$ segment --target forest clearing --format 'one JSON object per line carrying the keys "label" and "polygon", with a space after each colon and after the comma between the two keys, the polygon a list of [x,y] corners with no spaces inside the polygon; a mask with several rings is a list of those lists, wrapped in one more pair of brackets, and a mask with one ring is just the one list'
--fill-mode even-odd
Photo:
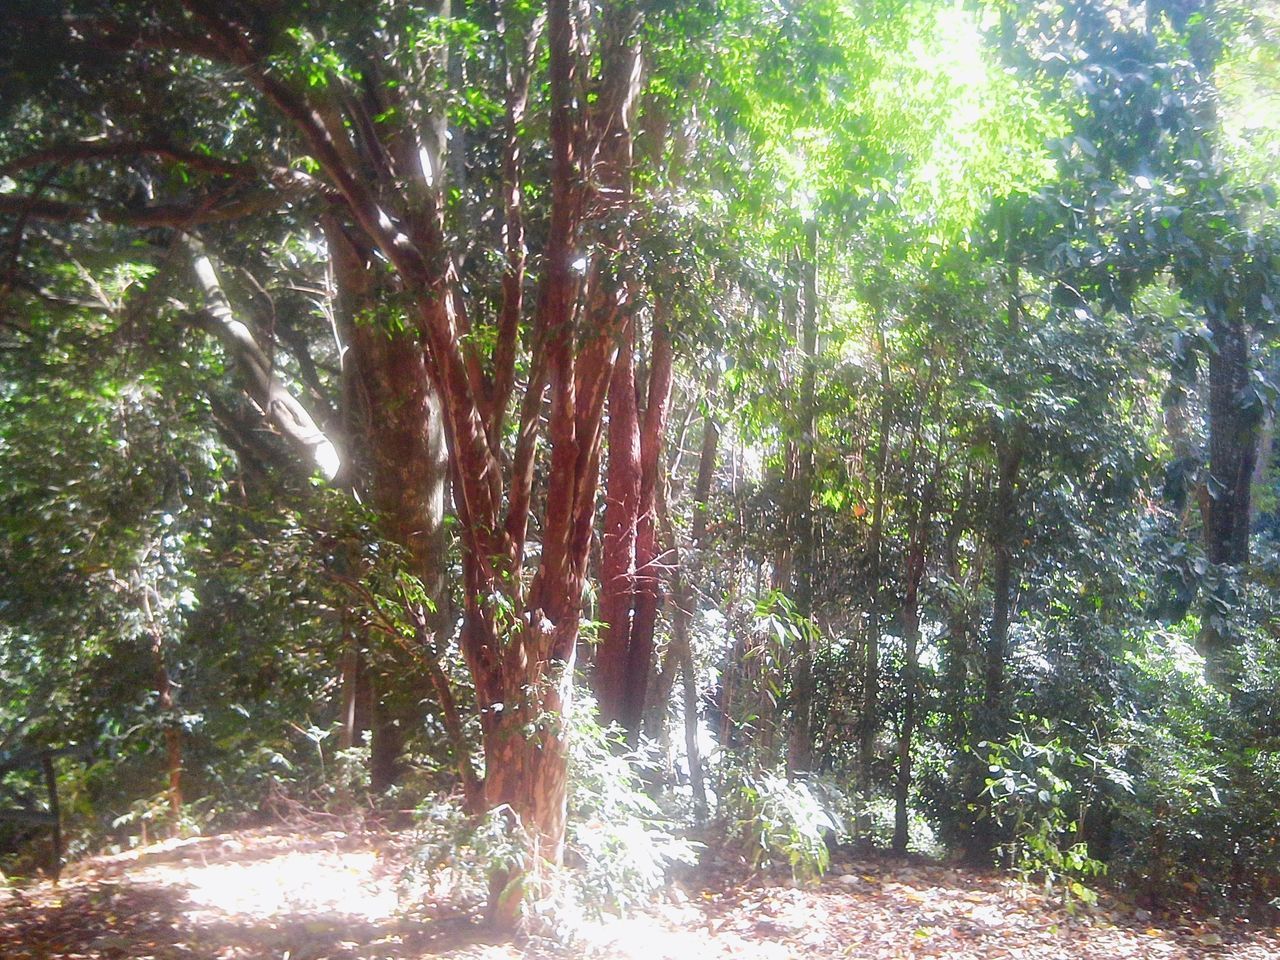
{"label": "forest clearing", "polygon": [[1273,957],[1280,875],[1280,0],[8,0],[0,5],[0,957],[480,957],[563,951],[589,957]]}
{"label": "forest clearing", "polygon": [[614,960],[800,960],[804,958],[1008,958],[1016,960],[1228,957],[1255,960],[1280,956],[1280,937],[1237,922],[1174,914],[1157,918],[1144,909],[1112,900],[1082,912],[1069,913],[1038,891],[999,874],[885,859],[839,862],[823,883],[803,887],[759,876],[705,887],[690,876],[642,911],[626,919],[604,916],[582,920],[571,943],[535,942],[514,947],[448,907],[432,916],[433,903],[405,916],[397,903],[405,837],[315,831],[305,834],[254,831],[163,844],[84,862],[56,888],[44,885],[0,901],[0,950],[12,960],[43,960],[48,957],[135,958],[139,960],[349,960],[439,957],[443,960],[504,960],[581,957]]}

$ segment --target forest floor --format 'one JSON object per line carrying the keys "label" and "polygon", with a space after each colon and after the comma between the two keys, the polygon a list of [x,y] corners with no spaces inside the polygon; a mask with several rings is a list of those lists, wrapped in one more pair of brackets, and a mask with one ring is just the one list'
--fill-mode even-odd
{"label": "forest floor", "polygon": [[152,845],[123,854],[91,858],[69,867],[58,885],[46,882],[0,891],[0,959],[13,960],[399,960],[428,957],[446,960],[509,960],[539,957],[633,960],[768,960],[823,958],[1013,958],[1031,960],[1225,957],[1234,960],[1280,959],[1280,931],[1181,915],[1157,918],[1118,899],[1105,897],[1098,906],[1071,916],[1039,892],[999,875],[927,863],[876,859],[838,862],[822,883],[807,888],[755,878],[732,883],[712,875],[670,891],[663,901],[629,916],[586,923],[572,949],[518,946],[489,939],[473,919],[438,909],[416,913],[403,911],[396,891],[405,856],[406,835],[261,830]]}

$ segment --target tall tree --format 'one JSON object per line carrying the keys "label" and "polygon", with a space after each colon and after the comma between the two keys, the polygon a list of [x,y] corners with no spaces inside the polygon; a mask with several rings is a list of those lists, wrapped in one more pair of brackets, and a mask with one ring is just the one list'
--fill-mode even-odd
{"label": "tall tree", "polygon": [[[593,513],[604,403],[619,339],[630,329],[628,310],[593,308],[610,285],[609,237],[625,238],[608,215],[619,206],[618,186],[630,177],[633,108],[643,75],[638,43],[643,11],[629,4],[610,4],[596,17],[566,0],[551,0],[546,8],[547,86],[541,106],[549,138],[549,191],[535,302],[528,328],[528,375],[517,394],[513,373],[522,333],[518,300],[524,285],[518,223],[508,223],[507,271],[492,349],[484,351],[450,234],[440,109],[439,31],[412,32],[434,12],[372,7],[362,15],[338,5],[262,17],[255,8],[208,9],[198,4],[94,7],[35,22],[69,71],[91,58],[116,58],[118,69],[146,73],[158,58],[177,65],[197,61],[207,96],[247,95],[279,121],[283,134],[316,173],[301,178],[304,191],[320,198],[357,250],[384,263],[422,347],[422,370],[440,401],[442,429],[450,455],[453,498],[463,551],[464,599],[461,647],[476,689],[485,746],[484,805],[508,809],[529,842],[529,868],[544,860],[558,864],[563,851],[567,749],[562,719],[571,706],[573,667]],[[237,217],[280,204],[282,196],[268,178],[247,186],[255,202],[229,201],[217,194],[169,206],[162,200],[120,213],[98,206],[99,218],[144,228]],[[408,366],[391,370],[394,352],[368,358],[393,393],[371,399],[420,413],[426,402],[413,351],[400,352]],[[539,562],[531,577],[524,570],[545,401],[548,457]],[[22,191],[4,196],[4,209],[29,219],[80,219],[90,208]],[[525,888],[523,871],[494,878],[495,919],[514,923]],[[498,189],[506,216],[517,218],[521,171],[509,144]],[[514,65],[496,84],[506,92],[508,123],[519,131],[523,84]],[[506,412],[516,406],[516,445],[509,459],[502,449]],[[155,150],[145,143],[102,152],[117,158]],[[519,11],[503,11],[525,21],[505,31],[538,30],[538,22]]]}

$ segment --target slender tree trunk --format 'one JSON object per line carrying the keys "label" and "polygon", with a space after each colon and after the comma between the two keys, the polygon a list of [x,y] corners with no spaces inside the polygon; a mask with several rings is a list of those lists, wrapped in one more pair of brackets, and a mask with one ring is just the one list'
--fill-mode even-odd
{"label": "slender tree trunk", "polygon": [[183,733],[175,709],[172,680],[166,660],[164,631],[152,602],[153,588],[144,584],[142,591],[144,614],[151,637],[151,652],[155,690],[163,727],[168,785],[167,794],[173,828],[176,832],[181,820],[184,801],[182,786],[183,752]]}
{"label": "slender tree trunk", "polygon": [[604,636],[597,650],[595,684],[602,723],[624,722],[630,677],[629,664],[633,637],[632,622],[636,588],[636,548],[641,505],[641,440],[637,405],[633,337],[629,332],[622,342],[609,387],[609,458],[607,472],[605,516],[601,569],[601,618],[606,625]]}
{"label": "slender tree trunk", "polygon": [[719,439],[719,429],[710,407],[714,401],[718,385],[718,371],[712,375],[706,394],[707,412],[703,419],[698,465],[692,496],[692,516],[688,551],[679,550],[673,529],[665,535],[671,558],[673,605],[672,616],[673,643],[668,646],[650,698],[651,713],[648,728],[651,736],[660,737],[666,722],[666,709],[680,669],[681,655],[679,637],[688,642],[696,604],[696,595],[693,585],[690,552],[696,552],[701,546],[707,531],[707,504],[714,475]]}
{"label": "slender tree trunk", "polygon": [[995,511],[991,526],[993,611],[984,660],[983,704],[985,716],[983,727],[988,739],[998,739],[1002,736],[1007,708],[1004,696],[1004,682],[1011,608],[1013,601],[1014,559],[1018,504],[1017,489],[1018,477],[1023,455],[1023,442],[1018,428],[1014,427],[1007,436],[1002,436],[997,444],[997,485],[994,498]]}
{"label": "slender tree trunk", "polygon": [[[803,299],[801,321],[802,374],[800,388],[801,426],[796,484],[798,492],[797,503],[800,513],[796,519],[795,596],[797,610],[801,616],[812,620],[814,612],[815,520],[813,506],[816,478],[815,454],[816,432],[817,280],[818,225],[815,217],[807,223],[805,229],[805,252],[802,263],[803,279]],[[794,705],[788,763],[791,774],[809,772],[812,766],[812,738],[811,721],[813,690],[812,670],[814,653],[809,632],[804,630],[796,651],[794,673]]]}
{"label": "slender tree trunk", "polygon": [[[878,443],[869,548],[871,599],[863,665],[858,778],[860,798],[864,808],[872,799],[875,746],[878,729],[879,646],[881,625],[881,603],[882,549],[886,478],[889,460],[892,389],[883,327],[877,316],[874,334],[879,368],[881,398],[878,429]],[[869,830],[869,817],[864,813],[859,818],[858,831],[863,834]]]}
{"label": "slender tree trunk", "polygon": [[900,853],[905,852],[909,843],[908,822],[908,803],[912,774],[911,746],[916,722],[916,707],[919,694],[920,588],[926,567],[929,534],[936,497],[936,476],[926,490],[918,511],[907,556],[904,597],[901,616],[904,645],[904,699],[902,720],[898,744],[898,768],[895,786],[895,811],[893,849]]}
{"label": "slender tree trunk", "polygon": [[340,678],[342,687],[340,740],[339,749],[345,749],[363,744],[364,734],[372,729],[373,693],[365,652],[368,643],[362,638],[366,628],[361,624],[350,636],[342,658]]}
{"label": "slender tree trunk", "polygon": [[[1015,595],[1015,557],[1020,528],[1018,487],[1025,449],[1025,425],[1016,421],[998,424],[994,443],[996,458],[994,484],[987,523],[987,535],[991,556],[992,612],[982,657],[982,696],[971,730],[971,740],[999,743],[1006,738],[1011,705],[1005,689],[1010,621]],[[988,861],[996,841],[993,820],[990,816],[976,818],[964,841],[966,857],[974,862]],[[963,764],[965,800],[972,806],[987,803],[982,794],[986,775],[985,759],[974,754]],[[1009,266],[1009,333],[1015,337],[1020,334],[1021,308],[1017,265]]]}
{"label": "slender tree trunk", "polygon": [[658,296],[656,300],[646,407],[641,440],[640,514],[638,520],[633,625],[627,672],[628,679],[622,722],[634,739],[639,733],[654,667],[655,629],[661,594],[659,571],[660,558],[657,523],[658,489],[663,482],[664,446],[670,407],[674,357],[668,322],[666,298]]}
{"label": "slender tree trunk", "polygon": [[359,647],[349,626],[345,631],[343,652],[340,667],[341,703],[339,743],[339,750],[350,750],[358,741],[361,732],[357,724],[358,685],[361,664]]}
{"label": "slender tree trunk", "polygon": [[973,575],[964,570],[960,549],[960,541],[968,525],[967,512],[971,507],[973,484],[970,476],[966,476],[955,499],[942,547],[942,553],[949,589],[942,594],[947,624],[940,714],[949,719],[948,743],[957,749],[968,741],[970,730],[970,713],[967,694],[973,649],[974,624],[968,599],[973,594],[968,585]]}
{"label": "slender tree trunk", "polygon": [[[673,674],[677,668],[681,678],[685,744],[696,820],[702,822],[707,815],[707,802],[699,744],[698,697],[691,642],[691,624],[696,597],[682,562],[681,552],[677,546],[663,483],[657,499],[658,521],[672,561],[672,635],[668,649],[666,673]],[[666,694],[657,705],[665,726],[666,703],[670,696],[670,686],[668,682]]]}
{"label": "slender tree trunk", "polygon": [[[987,739],[993,741],[1004,739],[1007,705],[1004,701],[1004,679],[1007,656],[1009,623],[1014,589],[1014,556],[1018,531],[1018,482],[1024,451],[1024,428],[1020,421],[1000,425],[996,441],[997,474],[993,516],[989,525],[993,560],[992,568],[993,611],[985,654],[983,696],[984,718],[982,728]],[[1009,297],[1008,308],[1008,327],[1011,336],[1020,336],[1022,313],[1019,271],[1016,263],[1010,263],[1008,270]]]}
{"label": "slender tree trunk", "polygon": [[[1271,466],[1275,437],[1275,409],[1268,409],[1264,414],[1257,431],[1257,451],[1255,464],[1253,469],[1252,486],[1259,487],[1266,483]],[[1256,520],[1259,512],[1256,498],[1251,498],[1251,509],[1252,520]]]}

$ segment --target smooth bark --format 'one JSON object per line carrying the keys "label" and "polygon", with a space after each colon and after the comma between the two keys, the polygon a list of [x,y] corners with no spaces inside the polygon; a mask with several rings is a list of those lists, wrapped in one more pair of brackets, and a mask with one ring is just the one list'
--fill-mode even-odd
{"label": "smooth bark", "polygon": [[266,352],[258,342],[251,328],[236,317],[203,245],[193,237],[186,235],[184,242],[191,260],[192,271],[203,296],[209,329],[220,339],[244,374],[247,392],[261,410],[265,418],[330,481],[337,476],[342,461],[334,443],[320,428],[311,413],[283,384]]}

